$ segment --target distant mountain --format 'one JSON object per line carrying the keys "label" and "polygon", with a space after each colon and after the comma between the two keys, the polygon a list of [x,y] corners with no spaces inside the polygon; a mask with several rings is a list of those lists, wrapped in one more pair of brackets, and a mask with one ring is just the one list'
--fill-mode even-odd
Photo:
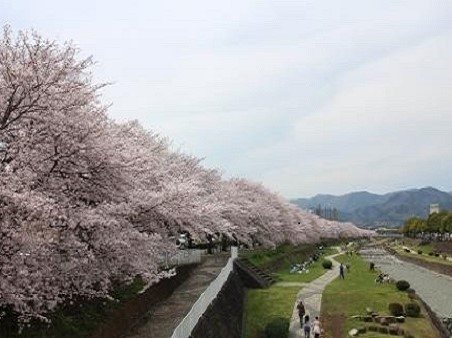
{"label": "distant mountain", "polygon": [[358,225],[370,227],[385,225],[388,226],[396,226],[401,225],[406,218],[413,216],[426,217],[429,211],[429,205],[433,203],[439,203],[441,209],[452,209],[452,193],[444,192],[431,187],[407,190],[394,192],[381,195],[370,193],[365,191],[349,193],[341,196],[319,194],[311,198],[300,198],[291,201],[303,209],[313,209],[319,206],[338,209],[340,220],[347,221],[351,221]]}

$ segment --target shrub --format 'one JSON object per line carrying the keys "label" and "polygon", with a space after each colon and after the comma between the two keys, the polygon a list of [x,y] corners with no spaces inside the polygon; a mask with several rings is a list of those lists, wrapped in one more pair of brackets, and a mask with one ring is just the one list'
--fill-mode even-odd
{"label": "shrub", "polygon": [[417,252],[420,256],[421,254],[422,256],[423,252],[422,250],[418,250]]}
{"label": "shrub", "polygon": [[390,313],[394,316],[402,316],[404,313],[403,305],[399,303],[390,303],[388,307]]}
{"label": "shrub", "polygon": [[366,327],[362,327],[357,329],[358,330],[358,334],[362,334],[367,332],[367,328]]}
{"label": "shrub", "polygon": [[411,288],[410,287],[407,291],[408,295],[408,298],[412,300],[416,299],[417,298],[415,290]]}
{"label": "shrub", "polygon": [[388,333],[388,328],[386,327],[379,327],[379,332],[384,334],[388,334],[389,332]]}
{"label": "shrub", "polygon": [[447,258],[447,254],[443,254],[442,257],[445,261]]}
{"label": "shrub", "polygon": [[347,272],[350,272],[351,266],[350,264],[346,264],[346,266],[345,264]]}
{"label": "shrub", "polygon": [[402,291],[406,291],[407,290],[411,287],[410,286],[409,282],[408,282],[404,280],[400,280],[396,282],[396,286],[398,290]]}
{"label": "shrub", "polygon": [[428,254],[429,256],[433,256],[435,254],[433,252],[429,252]]}
{"label": "shrub", "polygon": [[439,257],[441,255],[437,252],[433,255],[435,255],[435,257]]}
{"label": "shrub", "polygon": [[405,248],[404,251],[408,253],[412,252],[410,250]]}
{"label": "shrub", "polygon": [[273,320],[266,325],[265,330],[265,337],[268,338],[284,338],[288,336],[289,326],[290,324],[288,319],[279,317]]}
{"label": "shrub", "polygon": [[326,269],[331,269],[333,264],[332,265],[332,261],[327,259],[325,259],[324,261],[323,259],[322,266]]}
{"label": "shrub", "polygon": [[418,317],[420,313],[420,306],[416,303],[409,303],[405,305],[405,311],[407,316],[410,317]]}
{"label": "shrub", "polygon": [[370,331],[377,332],[378,331],[378,327],[376,326],[372,326],[374,325],[368,327],[369,332]]}
{"label": "shrub", "polygon": [[392,324],[390,325],[388,330],[390,335],[398,335],[399,328],[398,325],[394,324]]}

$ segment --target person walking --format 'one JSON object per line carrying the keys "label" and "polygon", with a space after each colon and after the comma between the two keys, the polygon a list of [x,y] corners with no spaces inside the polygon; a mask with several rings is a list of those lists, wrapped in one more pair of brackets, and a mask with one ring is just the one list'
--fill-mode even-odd
{"label": "person walking", "polygon": [[316,316],[314,321],[313,324],[313,328],[314,338],[320,338],[321,332],[321,324],[318,316]]}
{"label": "person walking", "polygon": [[310,338],[311,326],[310,322],[310,318],[309,315],[305,315],[304,319],[304,323],[303,328],[305,338]]}
{"label": "person walking", "polygon": [[306,311],[305,312],[305,307],[302,301],[303,300],[300,300],[297,306],[298,313],[300,320],[300,325],[303,326],[303,319],[305,315]]}
{"label": "person walking", "polygon": [[345,279],[344,270],[344,265],[341,263],[339,268],[340,276],[341,279]]}

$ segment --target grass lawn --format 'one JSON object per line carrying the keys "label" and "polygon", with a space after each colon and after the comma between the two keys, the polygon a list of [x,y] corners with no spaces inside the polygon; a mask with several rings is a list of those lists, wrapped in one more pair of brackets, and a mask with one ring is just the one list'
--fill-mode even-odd
{"label": "grass lawn", "polygon": [[[346,280],[337,279],[327,286],[323,294],[321,312],[327,337],[339,338],[346,337],[349,330],[353,328],[364,327],[367,323],[349,317],[356,315],[364,315],[367,307],[369,307],[380,314],[385,314],[389,315],[388,308],[389,303],[396,302],[403,304],[411,302],[406,293],[398,291],[394,284],[376,284],[374,281],[378,273],[369,271],[368,263],[357,255],[351,256],[342,255],[335,258],[340,262],[352,265],[351,266],[350,272],[346,274]],[[422,313],[420,318],[407,318],[406,322],[400,326],[412,334],[417,338],[437,338],[437,332],[431,323],[423,308]],[[391,337],[391,336],[371,332],[359,336],[369,338]]]}
{"label": "grass lawn", "polygon": [[[399,255],[405,256],[423,260],[427,262],[431,262],[436,263],[452,266],[452,261],[445,259],[440,255],[439,257],[433,256],[428,255],[428,253],[434,251],[434,247],[430,244],[424,245],[417,245],[414,241],[413,243],[403,244],[405,245],[399,244],[392,244],[392,248],[396,250]],[[415,251],[415,253],[409,253],[404,250],[403,245]],[[418,250],[422,250],[422,254],[417,254]]]}
{"label": "grass lawn", "polygon": [[321,263],[324,257],[335,253],[337,252],[336,248],[328,247],[322,251],[320,258],[309,267],[309,273],[295,274],[290,274],[290,268],[292,263],[301,263],[301,261],[285,261],[284,263],[274,274],[278,281],[287,282],[294,282],[307,283],[323,275],[326,270],[322,267]]}
{"label": "grass lawn", "polygon": [[324,274],[326,270],[321,265],[322,259],[325,255],[329,255],[335,253],[336,249],[330,248],[326,248],[319,260],[313,263],[309,269],[309,273],[297,274],[289,274],[291,261],[284,261],[283,265],[274,274],[279,282],[266,289],[252,289],[248,290],[246,295],[244,320],[245,326],[245,337],[250,338],[259,337],[259,332],[263,331],[266,325],[274,319],[280,317],[290,320],[296,296],[303,286],[284,286],[284,282],[290,282],[307,283],[319,277]]}
{"label": "grass lawn", "polygon": [[[278,269],[285,264],[290,265],[290,263],[295,262],[299,263],[316,251],[318,245],[312,244],[303,244],[295,246],[287,243],[286,244],[282,244],[273,249],[258,249],[250,250],[247,252],[241,252],[240,256],[245,257],[253,264],[259,267],[269,268],[274,271],[274,263],[277,263],[276,268]],[[330,241],[320,244],[328,250],[333,250],[330,252],[335,252],[331,247],[338,246],[345,243],[338,241]]]}
{"label": "grass lawn", "polygon": [[273,249],[257,249],[249,252],[243,255],[247,258],[255,265],[261,267],[267,265],[280,259],[285,260],[289,256],[299,256],[301,257],[313,252],[315,249],[315,245],[305,245],[295,246],[288,244],[282,244]]}
{"label": "grass lawn", "polygon": [[246,295],[244,320],[245,326],[245,337],[250,338],[259,337],[259,333],[265,329],[265,326],[275,318],[280,317],[290,320],[296,296],[300,289],[298,286],[287,287],[279,286],[277,283],[266,289],[252,289],[248,290]]}
{"label": "grass lawn", "polygon": [[422,250],[424,254],[428,254],[430,252],[435,251],[433,244],[429,243],[430,244],[426,244],[420,245],[420,240],[408,238],[403,238],[403,243],[406,243],[403,245],[405,245],[409,247],[417,252],[417,250]]}

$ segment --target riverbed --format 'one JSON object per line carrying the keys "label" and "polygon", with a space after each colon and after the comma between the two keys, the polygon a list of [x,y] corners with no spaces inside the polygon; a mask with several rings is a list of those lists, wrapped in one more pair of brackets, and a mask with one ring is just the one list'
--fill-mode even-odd
{"label": "riverbed", "polygon": [[374,262],[377,268],[386,273],[396,280],[407,280],[416,292],[432,309],[439,317],[448,318],[452,318],[452,278],[448,276],[442,275],[414,264],[399,260],[394,256],[390,254],[383,249],[377,248],[365,248],[360,251],[363,258],[370,262]]}

